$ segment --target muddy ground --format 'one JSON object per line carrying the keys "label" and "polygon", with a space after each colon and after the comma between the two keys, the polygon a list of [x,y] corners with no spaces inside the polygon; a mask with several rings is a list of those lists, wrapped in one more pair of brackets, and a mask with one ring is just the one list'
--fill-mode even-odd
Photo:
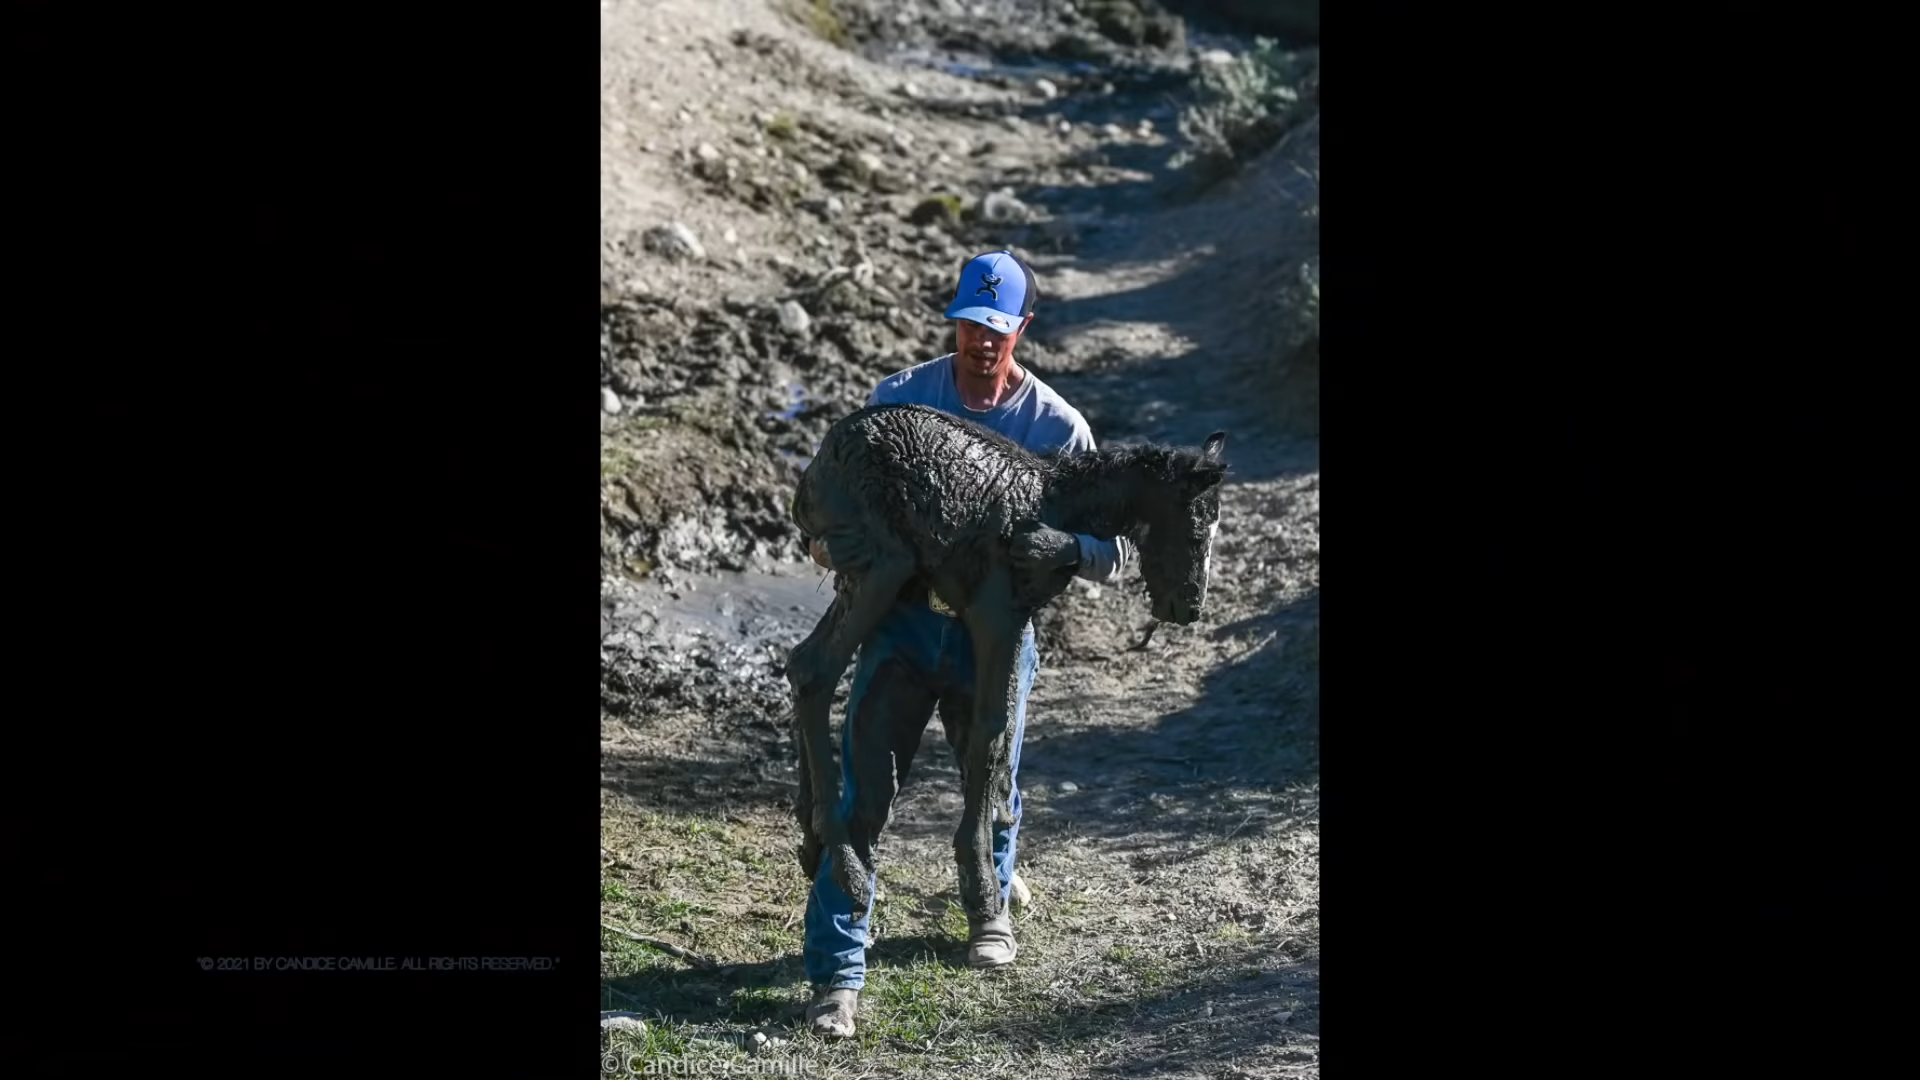
{"label": "muddy ground", "polygon": [[[1318,519],[1317,348],[1318,198],[1318,107],[1304,110],[1281,143],[1210,188],[1173,163],[1197,70],[1252,46],[1233,26],[1182,19],[1151,3],[602,0],[603,760],[607,924],[672,941],[713,961],[708,968],[608,935],[604,1006],[654,1018],[620,1047],[651,1054],[803,1052],[817,1075],[978,1073],[1143,1076],[1318,1075]],[[794,481],[823,432],[886,375],[952,349],[942,311],[965,258],[1003,245],[1028,258],[1040,281],[1039,313],[1016,358],[1082,410],[1099,442],[1151,439],[1193,444],[1224,428],[1231,467],[1207,615],[1195,626],[1154,631],[1138,574],[1107,590],[1079,583],[1041,620],[1042,661],[1022,759],[1022,875],[1034,892],[1014,969],[983,978],[959,969],[950,839],[959,798],[951,754],[933,724],[878,852],[883,883],[860,1039],[825,1047],[797,1033],[800,877],[792,855],[793,758],[781,661],[832,594],[784,514]]]}

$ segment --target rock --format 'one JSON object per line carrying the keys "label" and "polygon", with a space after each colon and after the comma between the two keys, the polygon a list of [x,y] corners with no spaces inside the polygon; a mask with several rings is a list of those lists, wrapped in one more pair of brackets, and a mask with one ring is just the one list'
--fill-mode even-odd
{"label": "rock", "polygon": [[750,1039],[751,1043],[756,1047],[764,1046],[768,1041],[768,1037],[764,1032],[756,1030],[751,1034]]}
{"label": "rock", "polygon": [[844,205],[840,199],[835,196],[828,196],[824,204],[824,210],[828,216],[836,216],[840,214],[844,211]]}
{"label": "rock", "polygon": [[889,139],[894,148],[903,155],[911,149],[913,138],[908,132],[896,130],[890,134]]}
{"label": "rock", "polygon": [[673,222],[648,229],[643,238],[643,244],[649,250],[672,258],[700,260],[706,257],[704,249],[691,229],[681,222]]}
{"label": "rock", "polygon": [[1063,781],[1058,786],[1058,791],[1062,793],[1072,793],[1079,790],[1078,786],[1075,782],[1069,781]]}
{"label": "rock", "polygon": [[1003,188],[990,194],[983,200],[981,211],[984,218],[991,223],[1016,223],[1026,221],[1030,213],[1028,207],[1013,195],[1011,189]]}
{"label": "rock", "polygon": [[1061,135],[1070,135],[1072,131],[1072,125],[1070,121],[1063,119],[1058,122],[1058,130]]}
{"label": "rock", "polygon": [[[917,100],[922,95],[916,85],[910,81],[901,83],[896,89],[899,94],[911,100]],[[900,12],[900,18],[910,23],[913,17],[911,12]]]}
{"label": "rock", "polygon": [[622,404],[617,394],[610,387],[601,387],[601,406],[604,413],[611,415],[617,415],[621,410]]}
{"label": "rock", "polygon": [[1035,80],[1034,87],[1044,98],[1051,99],[1057,96],[1058,92],[1056,84],[1045,78]]}
{"label": "rock", "polygon": [[645,1021],[639,1014],[620,1012],[602,1013],[601,1025],[602,1031],[612,1031],[616,1030],[631,1031],[638,1033],[647,1031]]}
{"label": "rock", "polygon": [[1110,139],[1119,139],[1124,137],[1124,131],[1119,125],[1110,122],[1103,125],[1101,129],[1103,135]]}
{"label": "rock", "polygon": [[1003,126],[1013,132],[1021,132],[1024,128],[1024,121],[1016,115],[1010,114],[1006,114],[1000,118]]}
{"label": "rock", "polygon": [[736,230],[729,226],[724,232],[722,237],[724,242],[730,245],[734,245],[738,242],[738,238]]}
{"label": "rock", "polygon": [[855,155],[854,162],[862,177],[872,177],[877,176],[884,171],[884,164],[878,156],[870,152],[864,151]]}
{"label": "rock", "polygon": [[700,143],[695,152],[697,157],[703,161],[714,161],[721,156],[717,148],[709,143]]}
{"label": "rock", "polygon": [[1197,58],[1202,64],[1213,65],[1220,65],[1231,64],[1235,58],[1228,50],[1215,48],[1206,50],[1200,53]]}
{"label": "rock", "polygon": [[807,312],[796,301],[788,300],[779,305],[777,312],[780,327],[786,333],[798,336],[806,334],[810,328],[811,319]]}

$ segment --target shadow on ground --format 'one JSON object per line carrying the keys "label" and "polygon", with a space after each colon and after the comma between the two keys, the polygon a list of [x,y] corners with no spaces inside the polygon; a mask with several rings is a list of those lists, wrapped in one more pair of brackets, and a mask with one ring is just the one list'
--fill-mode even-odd
{"label": "shadow on ground", "polygon": [[[1221,1063],[1256,1059],[1304,1062],[1318,1060],[1318,961],[1292,962],[1268,947],[1239,952],[1229,961],[1182,979],[1179,985],[1136,997],[1070,1007],[1010,1010],[971,1023],[959,1022],[947,1035],[957,1041],[988,1039],[1018,1053],[1056,1054],[1071,1046],[1098,1047],[1108,1061],[1092,1066],[1096,1074],[1142,1077],[1216,1067]],[[658,970],[602,981],[602,1009],[661,1014],[703,1028],[784,1029],[804,1042],[804,997],[793,988],[802,976],[798,956],[713,970]],[[958,964],[957,949],[940,940],[903,938],[877,944],[873,953],[879,965],[901,965],[934,952],[943,964]]]}
{"label": "shadow on ground", "polygon": [[604,746],[601,755],[602,791],[621,797],[638,809],[703,818],[721,818],[749,807],[776,806],[784,812],[790,807],[795,791],[789,744],[769,736],[750,738],[736,729],[734,741],[711,740],[705,746],[691,746],[672,756],[620,745]]}
{"label": "shadow on ground", "polygon": [[[1023,850],[1087,837],[1118,857],[1188,859],[1231,840],[1283,831],[1317,817],[1318,755],[1318,590],[1292,604],[1207,631],[1216,637],[1250,636],[1265,643],[1206,677],[1200,699],[1146,727],[1116,727],[1100,722],[1103,711],[1138,711],[1139,699],[1092,694],[1053,703],[1050,708],[1073,710],[1070,725],[1050,724],[1046,705],[1032,703],[1019,771],[1023,798]],[[891,824],[881,852],[883,862],[888,839],[948,843],[958,817],[959,781],[952,754],[936,724],[925,733],[906,790],[934,787],[954,813]]]}
{"label": "shadow on ground", "polygon": [[1152,997],[1089,1007],[1051,1020],[1083,1038],[1118,1038],[1126,1048],[1123,1057],[1095,1068],[1095,1075],[1147,1077],[1168,1073],[1214,1073],[1228,1063],[1258,1061],[1305,1062],[1318,1061],[1318,962],[1290,963],[1263,952],[1243,957],[1240,962]]}
{"label": "shadow on ground", "polygon": [[[1080,152],[1077,162],[1126,168],[1149,179],[1082,186],[1050,184],[1013,185],[1016,197],[1070,227],[1025,224],[981,225],[982,243],[1013,245],[1081,275],[1144,283],[1113,292],[1064,300],[1050,293],[1047,268],[1039,268],[1041,302],[1022,360],[1078,407],[1102,442],[1149,440],[1196,444],[1214,429],[1240,430],[1253,438],[1293,445],[1239,458],[1238,478],[1257,481],[1318,464],[1300,465],[1305,443],[1318,435],[1318,346],[1296,312],[1305,288],[1301,263],[1318,252],[1318,117],[1217,185],[1204,185],[1192,171],[1170,165],[1180,145],[1117,144]],[[1032,121],[1058,111],[1076,124],[1130,126],[1152,101],[1169,93],[1162,89],[1027,105],[1020,111]],[[1129,358],[1139,351],[1114,344],[1064,367],[1053,364],[1072,338],[1092,331],[1107,341],[1144,338],[1155,349],[1179,342],[1179,353],[1142,361]],[[1137,216],[1152,213],[1152,234],[1143,233]]]}

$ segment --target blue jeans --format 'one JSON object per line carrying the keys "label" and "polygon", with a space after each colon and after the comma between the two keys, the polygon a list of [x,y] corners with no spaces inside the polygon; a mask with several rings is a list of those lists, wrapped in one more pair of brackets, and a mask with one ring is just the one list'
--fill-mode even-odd
{"label": "blue jeans", "polygon": [[[887,820],[895,792],[905,782],[925,728],[937,709],[948,741],[958,755],[964,751],[973,706],[975,669],[971,639],[962,620],[932,611],[923,602],[898,604],[860,650],[847,706],[840,752],[843,794],[835,812],[846,825],[854,849],[871,862],[871,850]],[[804,969],[813,986],[860,989],[865,985],[865,950],[871,910],[854,912],[852,899],[833,881],[831,849],[824,854],[805,911]],[[1003,905],[1007,900],[1014,871],[1021,806],[1018,771],[1027,700],[1039,663],[1031,625],[1027,626],[1016,654],[1017,698],[1011,718],[1012,824],[994,830],[993,853]]]}

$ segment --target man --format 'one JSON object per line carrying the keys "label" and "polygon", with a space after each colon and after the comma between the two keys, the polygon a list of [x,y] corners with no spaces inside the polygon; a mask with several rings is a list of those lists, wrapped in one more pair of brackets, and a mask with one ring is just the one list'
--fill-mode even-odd
{"label": "man", "polygon": [[[870,852],[936,706],[950,746],[962,753],[971,717],[974,673],[971,640],[962,622],[923,589],[902,600],[860,649],[846,714],[841,751],[843,797],[836,809],[857,849]],[[1082,415],[1013,358],[1014,347],[1033,318],[1036,290],[1032,273],[1010,250],[978,255],[964,266],[946,318],[955,324],[957,351],[892,375],[877,385],[866,404],[919,403],[974,420],[1039,453],[1092,450],[1095,445]],[[804,964],[814,992],[807,1019],[813,1032],[834,1037],[852,1036],[859,989],[864,987],[868,918],[833,880],[831,853],[824,855],[806,908]],[[993,919],[969,912],[969,965],[986,970],[1012,962],[1016,949],[1006,901],[1023,888],[1013,873],[1021,808],[1017,776],[1027,699],[1038,665],[1031,624],[1025,628],[1017,659],[1018,693],[1008,732],[1014,783],[1011,798],[1012,823],[995,831],[993,848],[1004,913]],[[1015,549],[1018,572],[1042,574],[1074,567],[1076,576],[1099,583],[1112,583],[1134,556],[1130,543],[1043,529]],[[822,566],[832,569],[832,552],[816,539],[811,554]]]}

